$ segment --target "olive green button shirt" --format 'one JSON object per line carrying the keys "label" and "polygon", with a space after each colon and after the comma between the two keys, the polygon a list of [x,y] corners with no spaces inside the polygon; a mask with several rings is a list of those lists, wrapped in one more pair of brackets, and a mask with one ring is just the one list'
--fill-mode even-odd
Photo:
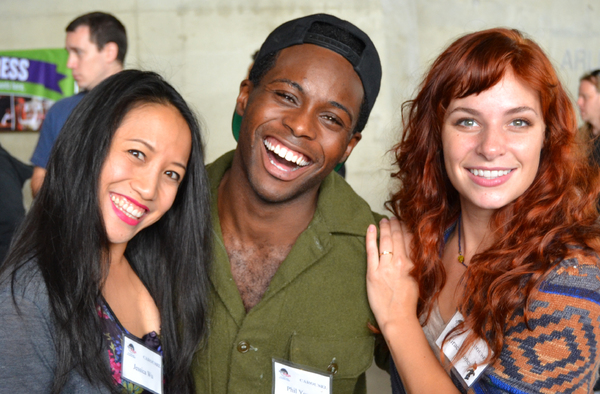
{"label": "olive green button shirt", "polygon": [[210,275],[211,287],[211,310],[209,322],[209,336],[203,348],[198,351],[194,365],[194,375],[197,392],[218,394],[231,393],[255,393],[270,394],[272,390],[272,358],[282,359],[322,371],[337,370],[333,380],[333,393],[366,393],[365,373],[373,359],[375,338],[367,327],[368,322],[375,323],[367,298],[365,236],[368,225],[377,222],[382,217],[371,211],[369,207],[337,173],[330,174],[321,185],[316,212],[309,226],[299,237],[273,278],[262,300],[247,313],[231,273],[229,260],[223,242],[217,207],[218,186],[224,174],[231,165],[234,152],[229,152],[208,167],[212,198],[212,214],[214,237],[214,260]]}

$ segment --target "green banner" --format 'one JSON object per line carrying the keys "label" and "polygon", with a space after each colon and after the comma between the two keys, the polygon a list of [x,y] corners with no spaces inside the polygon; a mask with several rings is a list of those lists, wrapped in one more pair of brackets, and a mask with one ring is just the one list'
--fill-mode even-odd
{"label": "green banner", "polygon": [[47,111],[55,101],[74,94],[75,83],[71,73],[67,67],[68,53],[64,48],[58,49],[22,50],[0,51],[0,131],[38,131]]}

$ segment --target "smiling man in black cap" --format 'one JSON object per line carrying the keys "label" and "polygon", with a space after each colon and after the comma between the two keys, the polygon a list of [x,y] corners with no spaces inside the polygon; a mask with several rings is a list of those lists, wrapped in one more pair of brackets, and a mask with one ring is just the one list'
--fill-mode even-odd
{"label": "smiling man in black cap", "polygon": [[366,260],[364,237],[369,224],[378,222],[379,218],[333,169],[346,160],[360,139],[380,88],[381,66],[377,51],[368,36],[354,25],[329,15],[318,14],[287,22],[273,31],[261,47],[248,79],[242,82],[236,104],[236,114],[242,116],[237,149],[223,156],[209,166],[213,200],[212,204],[215,257],[210,279],[212,296],[209,337],[204,348],[198,351],[194,374],[198,393],[241,393],[302,392],[303,387],[326,385],[318,379],[334,377],[329,389],[336,393],[366,393],[365,372],[373,359],[375,339],[368,326],[375,321],[369,308],[365,286]]}

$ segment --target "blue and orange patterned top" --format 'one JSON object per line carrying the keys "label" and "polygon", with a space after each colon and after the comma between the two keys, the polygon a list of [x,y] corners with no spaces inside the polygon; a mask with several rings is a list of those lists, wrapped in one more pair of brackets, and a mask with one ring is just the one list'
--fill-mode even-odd
{"label": "blue and orange patterned top", "polygon": [[[542,283],[530,303],[528,325],[525,321],[523,308],[516,309],[506,323],[503,348],[496,362],[485,370],[478,380],[467,391],[453,378],[455,384],[459,391],[471,394],[522,394],[541,393],[546,394],[563,393],[592,394],[600,362],[600,261],[598,256],[582,249],[572,248],[572,255],[555,266]],[[392,393],[405,394],[404,388],[391,358]]]}
{"label": "blue and orange patterned top", "polygon": [[[107,349],[111,373],[114,381],[116,385],[121,386],[121,393],[126,394],[151,394],[151,392],[141,387],[122,378],[123,333],[133,336],[120,323],[108,304],[102,296],[97,307],[98,314],[103,320],[103,334]],[[140,341],[148,348],[162,354],[162,349],[159,336],[153,331],[141,337]]]}

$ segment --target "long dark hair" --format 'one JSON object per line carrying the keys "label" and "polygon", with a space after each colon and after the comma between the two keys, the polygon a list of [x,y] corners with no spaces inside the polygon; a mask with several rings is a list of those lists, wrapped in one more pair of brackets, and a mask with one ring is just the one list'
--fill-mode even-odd
{"label": "long dark hair", "polygon": [[60,133],[50,158],[44,183],[17,235],[7,259],[1,269],[2,273],[12,270],[13,295],[17,270],[33,259],[40,271],[47,288],[56,335],[57,364],[52,391],[59,392],[66,382],[69,372],[74,368],[92,382],[100,382],[114,390],[114,384],[104,358],[100,356],[103,346],[100,321],[95,307],[108,272],[108,240],[98,202],[98,180],[115,132],[128,112],[133,108],[144,103],[171,105],[183,116],[192,133],[192,147],[186,173],[172,206],[157,223],[141,231],[128,244],[125,254],[132,267],[148,289],[160,312],[165,382],[165,391],[180,393],[193,392],[193,379],[190,369],[194,352],[198,349],[206,329],[208,283],[207,278],[211,243],[209,189],[199,125],[193,113],[179,94],[156,73],[128,69],[106,79],[88,94],[75,109]]}

